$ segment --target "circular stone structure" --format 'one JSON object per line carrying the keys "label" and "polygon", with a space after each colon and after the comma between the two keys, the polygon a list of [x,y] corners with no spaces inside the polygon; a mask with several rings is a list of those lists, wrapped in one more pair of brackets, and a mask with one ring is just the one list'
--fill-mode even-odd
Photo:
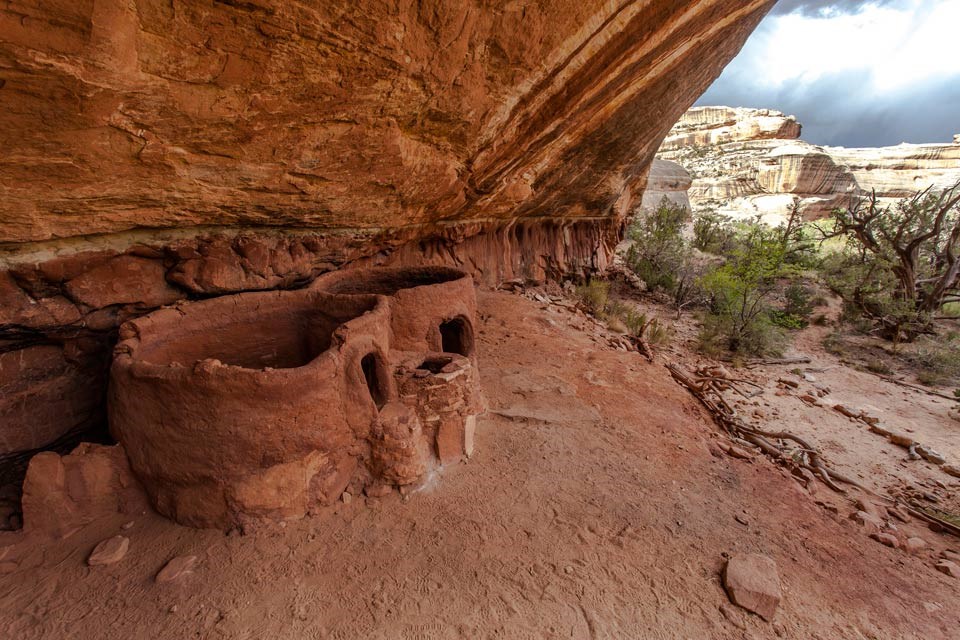
{"label": "circular stone structure", "polygon": [[456,270],[441,268],[396,268],[336,272],[320,278],[308,290],[238,294],[166,308],[124,324],[115,350],[108,404],[111,431],[126,450],[133,471],[143,483],[157,511],[184,525],[203,527],[247,526],[257,521],[300,517],[339,498],[345,490],[375,492],[416,485],[434,466],[457,462],[472,451],[474,417],[481,407],[474,349],[475,294],[471,278]]}
{"label": "circular stone structure", "polygon": [[349,270],[331,272],[318,278],[310,288],[332,294],[353,296],[373,294],[390,298],[391,349],[401,351],[419,351],[450,352],[473,358],[474,352],[474,320],[476,316],[476,300],[473,282],[469,275],[457,269],[445,267],[399,267]]}

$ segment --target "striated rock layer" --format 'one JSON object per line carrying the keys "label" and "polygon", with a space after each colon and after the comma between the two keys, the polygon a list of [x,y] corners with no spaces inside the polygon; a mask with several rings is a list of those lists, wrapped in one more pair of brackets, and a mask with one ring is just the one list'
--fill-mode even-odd
{"label": "striated rock layer", "polygon": [[[654,153],[672,125],[733,57],[774,0],[625,0],[554,0],[539,2],[457,0],[163,1],[40,3],[15,0],[0,7],[0,197],[0,351],[5,352],[0,367],[0,416],[0,467],[101,420],[107,357],[120,323],[180,299],[305,285],[320,273],[344,267],[416,263],[457,265],[485,283],[513,277],[546,278],[603,269],[619,236],[623,217],[639,204]],[[57,400],[32,416],[23,408],[56,396]]]}
{"label": "striated rock layer", "polygon": [[687,194],[692,184],[692,178],[689,172],[677,163],[657,158],[652,163],[648,177],[647,187],[644,191],[640,208],[644,210],[656,209],[664,198],[673,203],[691,209],[691,204]]}
{"label": "striated rock layer", "polygon": [[801,127],[795,117],[769,110],[721,107],[698,107],[687,111],[662,144],[658,158],[679,163],[693,175],[689,195],[693,208],[711,208],[735,217],[760,215],[775,221],[784,217],[792,206],[799,205],[808,219],[828,215],[835,207],[847,205],[853,197],[874,191],[883,199],[891,202],[930,187],[941,189],[955,184],[960,178],[960,142],[921,145],[903,144],[893,147],[853,149],[815,146],[799,139]]}

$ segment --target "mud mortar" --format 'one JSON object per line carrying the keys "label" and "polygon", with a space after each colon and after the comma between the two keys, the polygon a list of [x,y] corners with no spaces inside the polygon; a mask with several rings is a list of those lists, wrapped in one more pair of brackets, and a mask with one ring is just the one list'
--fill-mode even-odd
{"label": "mud mortar", "polygon": [[[471,452],[474,417],[481,408],[474,350],[475,294],[472,279],[456,269],[425,267],[357,270],[320,277],[308,290],[240,294],[163,309],[124,324],[115,352],[108,401],[110,430],[126,451],[134,474],[141,480],[156,510],[182,524],[199,527],[246,527],[259,521],[297,518],[340,497],[342,493],[413,485],[437,465],[455,463]],[[438,364],[435,372],[423,363]]]}

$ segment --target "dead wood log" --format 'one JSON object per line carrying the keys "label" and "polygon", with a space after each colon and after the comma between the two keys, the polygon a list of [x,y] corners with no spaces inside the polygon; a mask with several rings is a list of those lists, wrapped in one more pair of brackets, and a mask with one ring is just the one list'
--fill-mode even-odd
{"label": "dead wood log", "polygon": [[[643,330],[641,330],[641,336],[631,335],[625,336],[637,351],[642,355],[650,362],[654,362],[654,353],[650,345],[642,336]],[[645,330],[647,325],[643,325]]]}
{"label": "dead wood log", "polygon": [[889,376],[882,376],[881,374],[880,379],[894,384],[920,392],[930,395],[957,402],[960,402],[960,397],[952,396],[945,394],[900,380]]}
{"label": "dead wood log", "polygon": [[960,527],[946,520],[928,512],[915,502],[910,502],[906,507],[907,512],[911,515],[928,523],[933,524],[939,527],[943,530],[955,536],[960,537]]}
{"label": "dead wood log", "polygon": [[799,445],[803,456],[807,456],[810,461],[796,463],[812,472],[833,490],[843,493],[843,489],[837,482],[863,488],[859,483],[832,470],[824,463],[818,450],[801,437],[786,431],[768,431],[751,427],[737,418],[735,411],[722,396],[723,389],[718,383],[716,375],[702,377],[696,374],[690,374],[675,363],[667,363],[667,367],[674,379],[688,390],[708,411],[718,425],[726,431],[729,436],[743,439],[758,447],[766,454],[777,460],[784,460],[788,458],[785,454],[787,446],[774,444],[771,440],[790,441]]}
{"label": "dead wood log", "polygon": [[807,356],[799,356],[795,357],[773,359],[757,360],[746,363],[746,368],[752,368],[757,366],[772,365],[806,364],[812,362],[811,358]]}

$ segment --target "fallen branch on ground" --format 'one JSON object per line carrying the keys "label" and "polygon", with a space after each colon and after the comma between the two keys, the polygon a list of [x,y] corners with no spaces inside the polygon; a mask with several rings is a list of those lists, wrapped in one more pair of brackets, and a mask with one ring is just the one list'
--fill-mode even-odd
{"label": "fallen branch on ground", "polygon": [[911,502],[905,506],[908,513],[930,524],[934,524],[943,530],[955,536],[960,537],[960,527],[940,517],[930,513],[916,502]]}
{"label": "fallen branch on ground", "polygon": [[[651,364],[654,360],[654,354],[652,349],[648,342],[641,337],[631,336],[629,338],[636,348],[638,352],[646,358]],[[648,326],[649,322],[644,326],[644,330]]]}
{"label": "fallen branch on ground", "polygon": [[888,376],[880,375],[880,379],[885,381],[933,396],[934,396],[957,402],[960,402],[960,398],[942,393],[916,385]]}
{"label": "fallen branch on ground", "polygon": [[751,368],[756,366],[773,365],[806,364],[812,362],[811,358],[807,356],[799,356],[795,357],[775,359],[771,359],[751,361],[745,364],[746,368]]}
{"label": "fallen branch on ground", "polygon": [[[834,471],[825,464],[818,450],[802,438],[786,431],[771,432],[746,425],[736,415],[735,411],[722,396],[724,388],[734,388],[737,383],[730,379],[716,374],[716,369],[690,374],[674,363],[668,363],[667,367],[674,379],[692,393],[710,413],[716,423],[733,437],[742,439],[758,447],[766,454],[779,461],[808,470],[833,490],[844,493],[844,489],[836,483],[848,484],[866,490],[861,484]],[[800,448],[786,446],[785,441],[796,443]]]}
{"label": "fallen branch on ground", "polygon": [[[913,501],[903,502],[877,493],[856,481],[833,470],[823,461],[818,450],[802,438],[785,431],[774,432],[750,427],[738,419],[734,410],[722,396],[724,390],[744,381],[724,377],[722,368],[703,368],[692,374],[685,371],[675,363],[668,363],[667,367],[674,379],[694,395],[710,413],[714,420],[734,441],[745,441],[758,447],[761,451],[779,462],[805,470],[838,493],[846,493],[840,484],[850,485],[873,497],[896,506],[903,505],[910,514],[928,523],[938,525],[942,531],[960,537],[960,528],[951,522],[931,513]],[[789,448],[783,441],[795,442],[799,447]],[[871,425],[871,431],[879,428]],[[774,439],[781,442],[775,445]]]}
{"label": "fallen branch on ground", "polygon": [[635,350],[645,357],[650,362],[654,362],[654,354],[649,344],[642,338],[636,336],[624,334],[608,338],[608,344],[613,347],[629,351]]}

